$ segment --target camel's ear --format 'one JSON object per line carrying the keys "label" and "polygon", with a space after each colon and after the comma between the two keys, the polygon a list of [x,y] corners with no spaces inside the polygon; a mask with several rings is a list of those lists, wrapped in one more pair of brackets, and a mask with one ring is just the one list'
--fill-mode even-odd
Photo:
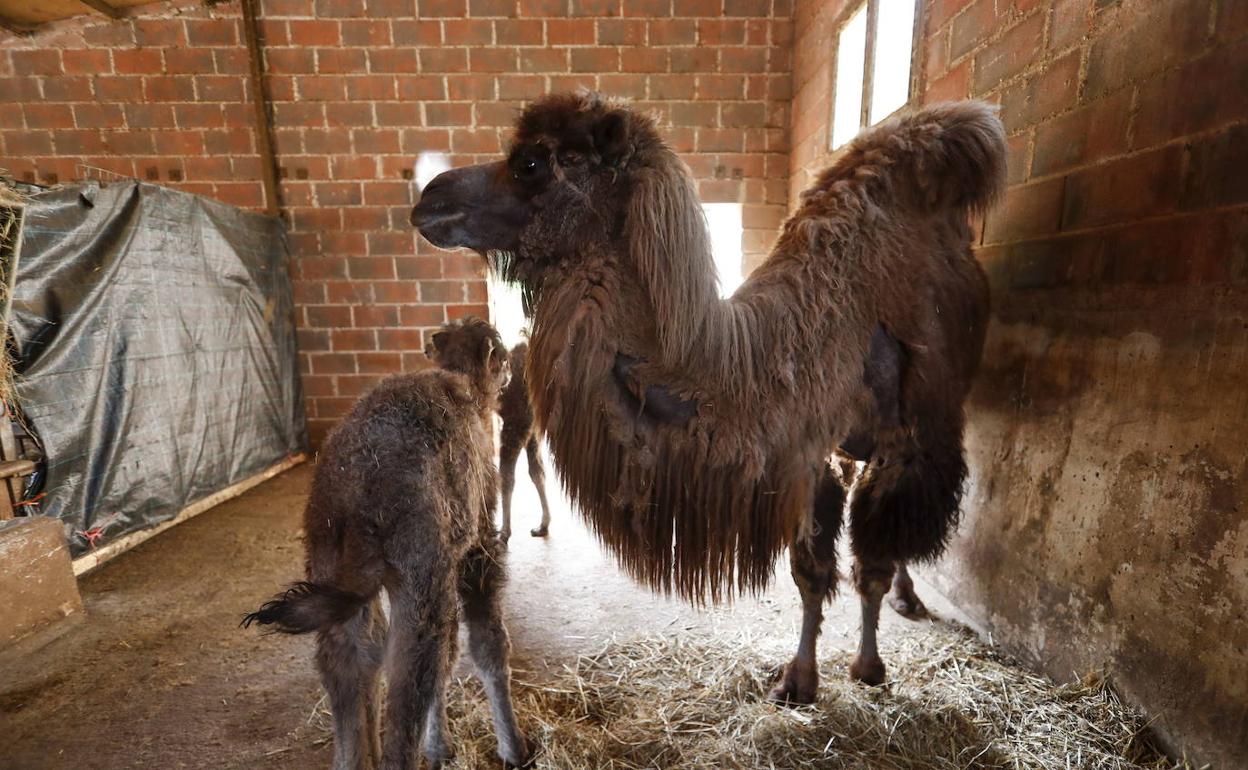
{"label": "camel's ear", "polygon": [[592,139],[595,150],[606,164],[615,165],[625,156],[628,145],[628,137],[627,114],[620,110],[611,110],[600,119],[593,128]]}
{"label": "camel's ear", "polygon": [[438,331],[432,335],[431,340],[434,350],[441,350],[448,333],[445,331]]}

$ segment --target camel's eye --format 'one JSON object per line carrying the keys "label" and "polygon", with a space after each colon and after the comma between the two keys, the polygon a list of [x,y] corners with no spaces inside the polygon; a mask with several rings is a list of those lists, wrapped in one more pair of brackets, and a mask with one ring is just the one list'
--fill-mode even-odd
{"label": "camel's eye", "polygon": [[523,183],[534,182],[542,178],[547,170],[547,159],[537,152],[523,152],[516,155],[511,162],[511,170],[514,178]]}

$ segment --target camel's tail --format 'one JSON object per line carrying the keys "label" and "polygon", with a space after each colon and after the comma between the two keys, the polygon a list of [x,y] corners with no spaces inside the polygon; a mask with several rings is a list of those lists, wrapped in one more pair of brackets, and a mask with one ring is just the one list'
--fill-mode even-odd
{"label": "camel's tail", "polygon": [[1005,131],[994,106],[977,100],[936,104],[887,121],[861,134],[851,143],[845,156],[825,172],[812,188],[812,192],[827,188],[839,180],[854,179],[895,201],[911,204],[926,213],[952,209],[982,211],[995,199],[1004,186],[1006,159]]}

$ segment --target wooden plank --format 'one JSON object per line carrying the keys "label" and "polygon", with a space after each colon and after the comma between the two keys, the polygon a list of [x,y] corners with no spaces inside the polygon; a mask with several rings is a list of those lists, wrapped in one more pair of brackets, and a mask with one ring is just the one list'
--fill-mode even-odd
{"label": "wooden plank", "polygon": [[104,0],[78,0],[83,4],[98,12],[103,14],[113,19],[120,19],[123,15],[121,11]]}
{"label": "wooden plank", "polygon": [[301,453],[291,456],[257,474],[197,501],[181,511],[173,518],[153,527],[132,533],[101,548],[89,552],[73,560],[74,575],[79,576],[157,535],[216,506],[233,498],[269,479],[306,461],[308,455]]}
{"label": "wooden plank", "polygon": [[261,168],[267,215],[278,216],[279,210],[277,165],[273,146],[268,107],[268,101],[263,78],[263,54],[261,49],[254,0],[241,0],[244,25],[244,32],[248,53],[253,101],[255,112],[255,130],[261,161]]}

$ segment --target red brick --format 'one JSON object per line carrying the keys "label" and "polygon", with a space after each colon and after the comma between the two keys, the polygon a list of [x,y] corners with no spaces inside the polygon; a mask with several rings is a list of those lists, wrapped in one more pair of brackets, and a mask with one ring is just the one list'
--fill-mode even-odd
{"label": "red brick", "polygon": [[927,9],[929,29],[936,29],[943,25],[973,1],[971,0],[932,0]]}
{"label": "red brick", "polygon": [[396,351],[420,351],[424,349],[424,342],[420,331],[416,329],[379,329],[377,333],[380,350]]}
{"label": "red brick", "polygon": [[266,54],[267,71],[272,74],[306,74],[316,72],[314,49],[297,48],[283,49],[270,49]]}
{"label": "red brick", "polygon": [[950,50],[950,61],[955,61],[972,50],[982,41],[988,38],[996,30],[997,16],[995,0],[979,0],[954,19],[951,27]]}
{"label": "red brick", "polygon": [[465,297],[465,284],[461,281],[447,281],[438,280],[434,281],[419,281],[421,301],[425,303],[446,303],[463,302]]}
{"label": "red brick", "polygon": [[1143,6],[1136,14],[1124,15],[1127,23],[1110,30],[1093,42],[1088,55],[1087,80],[1089,94],[1096,95],[1124,86],[1164,68],[1194,57],[1201,51],[1208,33],[1208,3],[1203,0],[1158,0],[1153,4]]}
{"label": "red brick", "polygon": [[469,71],[476,72],[507,72],[516,71],[517,49],[496,46],[487,48],[471,48],[469,55]]}
{"label": "red brick", "polygon": [[420,70],[428,73],[441,72],[466,72],[468,59],[467,49],[461,48],[442,48],[440,49],[423,49],[419,52]]}
{"label": "red brick", "polygon": [[515,17],[517,12],[517,0],[469,0],[469,15],[473,17]]}
{"label": "red brick", "polygon": [[668,17],[672,15],[672,0],[623,0],[622,12],[625,17],[638,17],[655,18]]}
{"label": "red brick", "polygon": [[393,305],[360,305],[352,307],[352,314],[354,318],[354,324],[357,328],[378,327],[392,327],[398,324],[398,308]]}
{"label": "red brick", "polygon": [[377,302],[390,303],[414,303],[418,301],[418,284],[408,281],[378,282],[370,285]]}
{"label": "red brick", "polygon": [[771,0],[724,0],[724,17],[769,17],[771,10]]}
{"label": "red brick", "polygon": [[1090,29],[1092,0],[1055,0],[1050,27],[1049,48],[1055,50],[1061,50],[1078,43]]}
{"label": "red brick", "polygon": [[1248,35],[1248,4],[1234,0],[1226,0],[1218,3],[1218,14],[1216,20],[1216,31],[1219,41],[1227,41],[1238,40]]}
{"label": "red brick", "polygon": [[721,71],[725,73],[732,72],[762,72],[767,70],[767,49],[748,47],[728,47],[721,50]]}
{"label": "red brick", "polygon": [[987,216],[983,241],[990,243],[1031,239],[1056,232],[1062,211],[1065,178],[1058,178],[1043,182],[1008,189],[1003,201],[992,209]]}
{"label": "red brick", "polygon": [[[360,354],[344,353],[316,353],[308,356],[312,372],[323,375],[344,374],[353,374],[357,371],[356,362],[358,357],[364,355],[376,355],[369,353]],[[332,327],[346,324],[338,322],[328,323],[317,323],[311,320],[312,307],[305,308],[309,314],[309,325],[316,327]],[[326,308],[336,311],[345,311],[346,323],[350,323],[350,307],[340,307]]]}
{"label": "red brick", "polygon": [[402,354],[390,352],[378,353],[360,353],[356,355],[360,373],[381,374],[387,374],[402,371]]}
{"label": "red brick", "polygon": [[93,92],[91,79],[85,76],[62,76],[44,79],[43,88],[43,99],[50,102],[83,102],[90,101],[93,97]]}
{"label": "red brick", "polygon": [[341,36],[342,44],[348,46],[386,46],[391,44],[391,30],[388,21],[361,19],[357,20],[344,20],[341,24]]}
{"label": "red brick", "polygon": [[1042,72],[1021,83],[1006,89],[1002,96],[1002,116],[1008,131],[1013,131],[1076,106],[1077,101],[1080,60],[1079,51],[1073,51],[1062,58],[1052,63]]}
{"label": "red brick", "polygon": [[443,305],[417,305],[400,308],[400,321],[404,327],[426,327],[439,325],[447,321]]}
{"label": "red brick", "polygon": [[680,17],[709,17],[716,18],[721,15],[722,5],[722,0],[673,0],[674,15]]}
{"label": "red brick", "polygon": [[395,45],[437,46],[442,43],[441,23],[437,21],[423,20],[404,21],[394,20],[391,25]]}
{"label": "red brick", "polygon": [[1153,78],[1139,86],[1138,113],[1135,123],[1133,146],[1137,148],[1148,147],[1176,138],[1222,126],[1232,122],[1248,120],[1248,40],[1238,44],[1220,48],[1178,69]]}
{"label": "red brick", "polygon": [[315,0],[315,14],[320,17],[331,17],[356,18],[364,16],[366,12],[365,0]]}
{"label": "red brick", "polygon": [[[999,83],[1020,73],[1032,63],[1043,48],[1044,41],[1045,19],[1044,14],[1034,14],[1010,29],[1001,37],[975,56],[973,93],[981,94],[993,88]],[[1077,54],[1072,54],[1068,59],[1074,58],[1077,62]]]}
{"label": "red brick", "polygon": [[[114,50],[112,53],[115,73],[123,74],[151,74],[163,72],[163,64],[160,49],[133,49],[131,50]],[[14,52],[15,57],[18,52]]]}
{"label": "red brick", "polygon": [[440,100],[446,98],[443,76],[426,76],[399,75],[397,80],[399,100],[417,101]]}
{"label": "red brick", "polygon": [[469,125],[471,121],[471,105],[462,103],[434,103],[425,105],[427,124],[431,126],[460,126]]}
{"label": "red brick", "polygon": [[1170,146],[1153,152],[1136,155],[1080,171],[1068,177],[1062,223],[1063,230],[1134,220],[1173,211],[1178,203],[1180,187],[1175,181],[1181,178],[1182,147]]}
{"label": "red brick", "polygon": [[650,80],[650,97],[654,99],[682,99],[691,100],[695,98],[697,91],[696,87],[697,83],[696,78],[691,75],[655,75]]}
{"label": "red brick", "polygon": [[330,349],[329,333],[325,331],[303,329],[299,329],[296,333],[298,348],[302,351],[321,351]]}
{"label": "red brick", "polygon": [[620,55],[618,50],[612,49],[600,49],[600,47],[587,47],[587,49],[572,49],[572,72],[618,72],[620,68]]}
{"label": "red brick", "polygon": [[651,45],[664,46],[675,46],[692,45],[698,42],[698,21],[686,19],[651,21],[648,26],[649,41]]}
{"label": "red brick", "polygon": [[1192,144],[1190,152],[1190,160],[1185,170],[1182,186],[1180,205],[1183,210],[1196,210],[1248,203],[1248,174],[1244,174],[1243,148],[1248,145],[1248,125],[1240,124],[1220,133],[1206,137]]}
{"label": "red brick", "polygon": [[709,19],[697,20],[698,43],[705,46],[718,45],[742,45],[745,41],[745,22],[741,20]]}
{"label": "red brick", "polygon": [[588,19],[547,19],[545,23],[547,43],[551,45],[593,45],[596,39],[595,35],[596,21]]}
{"label": "red brick", "polygon": [[316,54],[317,71],[321,73],[362,73],[368,71],[368,58],[363,50],[336,48],[317,48]]}
{"label": "red brick", "polygon": [[[352,326],[352,312],[350,306],[336,305],[313,305],[304,308],[309,326],[315,328],[340,328]],[[338,373],[354,371],[354,363],[351,356],[336,355],[323,357],[324,363],[334,362],[333,367],[317,367],[314,362],[313,370],[322,373]]]}
{"label": "red brick", "polygon": [[188,43],[192,46],[228,46],[237,44],[240,40],[238,33],[241,21],[233,19],[187,19],[185,23]]}
{"label": "red brick", "polygon": [[488,320],[490,312],[489,306],[485,304],[468,304],[464,305],[446,305],[447,320],[456,320],[468,317],[474,317]]}
{"label": "red brick", "polygon": [[136,44],[141,47],[172,47],[185,46],[187,41],[183,24],[181,20],[169,19],[138,19],[133,22],[135,33]]}
{"label": "red brick", "polygon": [[[715,72],[719,71],[719,50],[713,47],[698,47],[694,48],[675,48],[670,50],[670,71],[680,73],[690,73]],[[761,95],[757,97],[752,97],[747,94],[747,98],[761,98]]]}
{"label": "red brick", "polygon": [[549,48],[541,49],[525,48],[520,50],[520,61],[519,68],[521,72],[552,73],[569,71],[569,50],[577,50],[562,48]]}
{"label": "red brick", "polygon": [[604,94],[621,97],[640,99],[645,98],[647,93],[647,78],[641,75],[625,74],[616,75],[608,74],[599,77],[599,87]]}
{"label": "red brick", "polygon": [[243,82],[237,78],[228,76],[196,76],[195,81],[196,94],[199,100],[209,102],[241,102],[244,98]]}
{"label": "red brick", "polygon": [[48,104],[35,103],[23,105],[26,128],[72,129],[75,125],[74,117],[70,106],[63,104]]}
{"label": "red brick", "polygon": [[969,95],[970,85],[970,64],[968,60],[954,68],[947,74],[928,84],[924,97],[924,103],[930,103],[965,99]]}
{"label": "red brick", "polygon": [[211,51],[203,49],[179,49],[175,48],[164,51],[165,67],[165,72],[172,74],[205,74],[210,75],[215,72],[215,61]]}
{"label": "red brick", "polygon": [[108,50],[66,50],[61,52],[63,68],[66,75],[97,75],[112,73],[112,60]]}
{"label": "red brick", "polygon": [[446,45],[488,46],[494,42],[494,23],[488,20],[470,19],[457,19],[443,21],[443,34]]}
{"label": "red brick", "polygon": [[[288,22],[290,42],[298,46],[314,46],[329,47],[340,45],[342,41],[339,22],[326,20],[311,20],[293,19]],[[271,49],[265,53],[269,58],[275,52]]]}
{"label": "red brick", "polygon": [[600,19],[595,22],[597,33],[597,44],[602,45],[621,45],[634,46],[643,44],[646,39],[646,24],[642,21],[630,19]]}
{"label": "red brick", "polygon": [[377,344],[377,333],[372,330],[365,330],[336,328],[329,331],[332,350],[337,351],[366,351],[378,349]]}
{"label": "red brick", "polygon": [[570,15],[576,17],[615,17],[621,15],[621,0],[571,0]]}
{"label": "red brick", "polygon": [[1124,152],[1126,148],[1128,122],[1130,115],[1130,94],[1124,91],[1040,125],[1036,130],[1032,174],[1039,176],[1098,161]]}
{"label": "red brick", "polygon": [[635,48],[628,50],[627,55],[623,57],[621,70],[625,72],[659,73],[667,71],[672,50],[670,49]]}
{"label": "red brick", "polygon": [[423,18],[434,18],[438,17],[453,18],[461,18],[467,16],[467,0],[418,0],[418,15]]}

